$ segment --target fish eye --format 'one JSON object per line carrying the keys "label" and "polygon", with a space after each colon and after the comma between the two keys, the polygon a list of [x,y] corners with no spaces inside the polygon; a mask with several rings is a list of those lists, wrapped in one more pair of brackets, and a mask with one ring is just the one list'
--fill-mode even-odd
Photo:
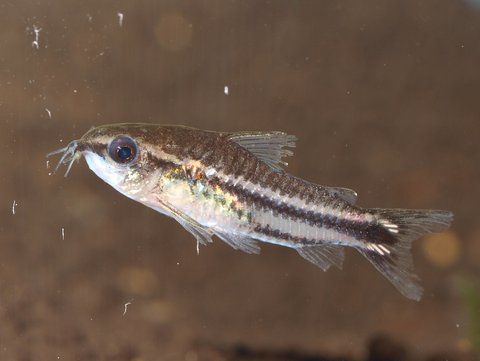
{"label": "fish eye", "polygon": [[108,150],[109,156],[116,162],[122,164],[128,164],[132,162],[136,159],[138,148],[136,142],[131,138],[127,136],[120,136],[111,141]]}

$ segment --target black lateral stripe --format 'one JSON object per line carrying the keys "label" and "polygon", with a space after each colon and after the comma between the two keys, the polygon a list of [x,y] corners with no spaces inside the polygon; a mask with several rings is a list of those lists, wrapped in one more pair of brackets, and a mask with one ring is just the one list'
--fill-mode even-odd
{"label": "black lateral stripe", "polygon": [[[331,229],[337,232],[354,238],[360,240],[366,240],[373,243],[380,244],[395,244],[397,240],[392,233],[385,229],[382,225],[365,221],[354,221],[299,208],[288,204],[278,202],[262,195],[243,188],[241,185],[230,182],[223,182],[219,177],[212,177],[208,182],[214,186],[218,186],[223,190],[236,195],[241,202],[252,203],[257,207],[264,210],[271,210],[275,216],[280,216],[321,228]],[[292,236],[286,234],[282,236]]]}
{"label": "black lateral stripe", "polygon": [[304,237],[300,237],[294,236],[289,233],[284,232],[280,232],[279,230],[272,229],[269,225],[265,226],[262,226],[258,223],[253,229],[254,232],[264,235],[271,238],[279,239],[289,241],[300,244],[305,245],[312,245],[321,244],[321,241],[317,241],[309,239]]}

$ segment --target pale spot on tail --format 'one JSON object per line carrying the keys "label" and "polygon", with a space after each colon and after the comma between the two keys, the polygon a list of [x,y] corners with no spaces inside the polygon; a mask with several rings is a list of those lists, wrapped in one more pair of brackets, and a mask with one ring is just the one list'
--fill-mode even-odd
{"label": "pale spot on tail", "polygon": [[387,220],[381,219],[383,220],[379,220],[379,224],[380,222],[384,228],[385,227],[388,231],[392,233],[397,234],[399,233],[398,226],[399,225],[394,224]]}
{"label": "pale spot on tail", "polygon": [[386,246],[382,245],[378,245],[379,248],[383,250],[386,254],[390,254],[391,253],[390,251]]}
{"label": "pale spot on tail", "polygon": [[373,244],[368,244],[366,247],[366,248],[379,254],[383,256],[385,255],[389,255],[391,253],[390,250],[383,245]]}

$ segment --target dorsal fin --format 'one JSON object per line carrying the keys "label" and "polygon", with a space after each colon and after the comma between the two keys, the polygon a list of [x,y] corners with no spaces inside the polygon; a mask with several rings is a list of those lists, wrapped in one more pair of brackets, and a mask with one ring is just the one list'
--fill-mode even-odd
{"label": "dorsal fin", "polygon": [[246,149],[275,170],[283,170],[282,166],[286,166],[289,164],[281,158],[293,155],[293,151],[285,148],[294,148],[295,146],[296,136],[287,134],[279,131],[272,131],[270,132],[242,132],[230,134],[228,138]]}
{"label": "dorsal fin", "polygon": [[336,196],[342,199],[353,206],[356,202],[357,198],[357,193],[353,190],[347,188],[337,187],[326,187],[327,191],[329,191],[331,194]]}

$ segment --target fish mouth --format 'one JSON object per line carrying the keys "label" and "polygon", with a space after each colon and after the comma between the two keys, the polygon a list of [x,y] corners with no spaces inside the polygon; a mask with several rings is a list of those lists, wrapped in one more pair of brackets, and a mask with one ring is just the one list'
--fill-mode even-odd
{"label": "fish mouth", "polygon": [[48,158],[55,155],[63,153],[59,161],[52,174],[56,173],[62,164],[67,166],[67,169],[63,177],[67,177],[72,167],[73,163],[81,158],[83,150],[78,140],[73,140],[65,147],[51,152],[46,155],[47,159]]}

